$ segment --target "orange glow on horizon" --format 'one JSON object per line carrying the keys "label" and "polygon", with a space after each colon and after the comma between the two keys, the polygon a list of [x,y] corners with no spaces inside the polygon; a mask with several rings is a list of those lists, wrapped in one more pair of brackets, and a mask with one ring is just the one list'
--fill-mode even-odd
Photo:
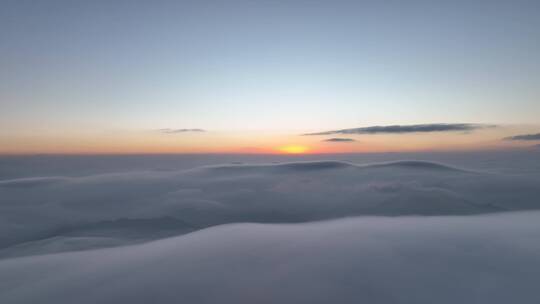
{"label": "orange glow on horizon", "polygon": [[[535,132],[537,127],[532,128],[527,126],[505,127],[480,130],[466,136],[460,133],[435,135],[431,134],[387,134],[364,136],[349,142],[338,142],[326,141],[327,137],[307,136],[299,136],[298,133],[249,131],[221,132],[216,131],[199,133],[165,134],[151,130],[110,130],[106,131],[94,130],[56,130],[39,133],[32,131],[26,131],[19,134],[0,135],[0,155],[53,154],[282,154],[287,155],[355,153],[402,152],[429,151],[441,151],[526,148],[530,143],[503,141],[499,139],[522,133]],[[443,135],[445,140],[441,140]]]}
{"label": "orange glow on horizon", "polygon": [[278,148],[278,151],[289,154],[301,154],[305,153],[309,151],[309,147],[300,145],[286,145],[288,146],[283,146]]}

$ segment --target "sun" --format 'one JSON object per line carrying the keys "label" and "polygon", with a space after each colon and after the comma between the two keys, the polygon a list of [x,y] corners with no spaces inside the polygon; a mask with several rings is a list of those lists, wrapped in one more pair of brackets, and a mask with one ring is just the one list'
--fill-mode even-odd
{"label": "sun", "polygon": [[288,146],[283,146],[276,149],[283,153],[292,154],[300,154],[305,153],[310,149],[306,146],[298,145],[286,145]]}

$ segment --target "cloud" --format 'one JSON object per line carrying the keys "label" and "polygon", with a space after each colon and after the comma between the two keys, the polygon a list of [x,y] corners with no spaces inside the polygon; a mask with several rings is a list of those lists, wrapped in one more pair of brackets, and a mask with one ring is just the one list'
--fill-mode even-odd
{"label": "cloud", "polygon": [[322,132],[302,134],[305,135],[321,135],[344,134],[398,134],[411,133],[434,132],[441,132],[460,131],[467,132],[488,127],[494,127],[493,125],[475,124],[466,124],[463,123],[459,124],[429,124],[407,125],[374,126],[357,128],[336,130]]}
{"label": "cloud", "polygon": [[158,129],[159,132],[167,134],[187,133],[190,132],[207,132],[203,129],[194,128],[190,129],[175,129],[165,128],[163,129]]}
{"label": "cloud", "polygon": [[484,173],[434,162],[418,161],[402,161],[361,165],[338,161],[314,161],[267,164],[237,164],[201,167],[176,171],[149,171],[114,173],[69,177],[18,178],[0,181],[0,232],[0,257],[40,254],[53,251],[79,250],[84,239],[84,248],[141,242],[185,233],[222,224],[244,222],[273,223],[295,223],[364,215],[400,216],[405,215],[467,215],[505,211],[539,209],[540,176],[532,174],[512,175]]}
{"label": "cloud", "polygon": [[311,303],[362,303],[381,304],[394,303],[443,304],[466,303],[540,303],[537,281],[540,276],[540,212],[480,216],[424,217],[360,217],[300,224],[235,224],[218,226],[184,235],[138,245],[22,258],[0,260],[0,303],[64,303],[195,303]]}
{"label": "cloud", "polygon": [[527,141],[540,140],[540,133],[536,133],[538,134],[525,134],[508,137],[504,138],[504,140],[520,140]]}
{"label": "cloud", "polygon": [[[463,167],[432,161],[408,160],[362,164],[333,160],[325,161],[214,165],[164,171],[153,170],[156,160],[135,171],[89,173],[64,157],[46,161],[56,168],[70,167],[63,177],[52,171],[40,171],[34,159],[26,160],[35,177],[2,179],[0,185],[0,303],[105,303],[310,303],[398,303],[402,300],[413,303],[540,303],[537,284],[540,273],[540,187],[540,176],[534,167],[536,155],[512,151],[483,162],[487,154],[482,153],[470,158],[456,153],[444,158]],[[162,156],[157,163],[162,167],[199,162],[189,155],[178,159]],[[78,160],[94,168],[101,158],[86,157]],[[471,169],[466,164],[495,171],[485,172]],[[216,162],[215,156],[205,156],[206,163]],[[128,160],[127,169],[141,161]],[[18,168],[27,167],[21,159]]]}
{"label": "cloud", "polygon": [[331,138],[327,139],[323,140],[323,141],[328,142],[353,142],[356,140],[349,138]]}

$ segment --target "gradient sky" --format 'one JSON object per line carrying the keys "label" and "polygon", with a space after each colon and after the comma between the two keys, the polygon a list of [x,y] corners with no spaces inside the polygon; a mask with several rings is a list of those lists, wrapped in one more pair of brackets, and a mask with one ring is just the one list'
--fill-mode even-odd
{"label": "gradient sky", "polygon": [[[270,152],[289,145],[305,145],[318,152],[447,149],[508,145],[500,138],[521,133],[539,133],[540,101],[540,1],[111,1],[49,1],[4,0],[0,4],[0,153],[72,152],[77,153],[123,152]],[[426,134],[353,136],[355,142],[321,142],[325,137],[301,137],[301,133],[382,125],[402,125],[428,123],[484,123],[504,126],[468,134]],[[158,129],[199,128],[208,131],[166,134]]]}

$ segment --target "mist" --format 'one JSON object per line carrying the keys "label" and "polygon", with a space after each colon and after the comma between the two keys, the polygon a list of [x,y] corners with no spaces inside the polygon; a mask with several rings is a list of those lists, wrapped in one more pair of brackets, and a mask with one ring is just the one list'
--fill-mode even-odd
{"label": "mist", "polygon": [[[540,177],[536,151],[487,154],[463,153],[310,156],[304,157],[251,156],[248,162],[240,162],[242,155],[165,157],[137,156],[139,167],[114,161],[114,157],[92,156],[62,159],[40,156],[21,158],[0,167],[7,178],[0,180],[0,249],[0,302],[5,303],[145,303],[149,301],[203,303],[354,303],[450,303],[475,301],[484,303],[535,302],[539,300],[534,283],[540,272]],[[23,168],[32,164],[36,169],[34,176]]]}

